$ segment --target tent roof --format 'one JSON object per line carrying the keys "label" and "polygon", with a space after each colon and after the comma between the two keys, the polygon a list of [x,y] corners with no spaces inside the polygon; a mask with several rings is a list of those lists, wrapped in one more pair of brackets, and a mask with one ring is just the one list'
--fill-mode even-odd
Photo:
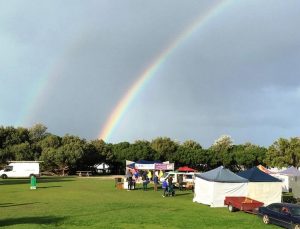
{"label": "tent roof", "polygon": [[183,172],[195,172],[196,170],[191,168],[187,166],[182,166],[184,167],[180,167],[179,166],[178,171]]}
{"label": "tent roof", "polygon": [[250,169],[236,174],[244,178],[249,180],[251,182],[281,182],[280,180],[266,173],[261,171],[261,170],[256,167],[254,167]]}
{"label": "tent roof", "polygon": [[138,164],[149,164],[162,163],[159,161],[151,161],[143,160],[139,160],[135,163]]}
{"label": "tent roof", "polygon": [[296,168],[292,166],[293,167],[290,167],[287,169],[280,172],[278,172],[278,174],[292,176],[300,176],[300,171]]}
{"label": "tent roof", "polygon": [[98,164],[94,165],[95,168],[100,169],[108,169],[110,166],[109,165],[105,163],[100,163],[102,164]]}
{"label": "tent roof", "polygon": [[195,176],[203,179],[209,181],[221,182],[236,183],[243,183],[248,182],[248,180],[237,175],[230,171],[231,170],[226,169],[222,166],[204,173],[198,174],[195,175]]}
{"label": "tent roof", "polygon": [[272,172],[263,166],[262,165],[258,165],[257,168],[262,171],[268,174],[271,174]]}

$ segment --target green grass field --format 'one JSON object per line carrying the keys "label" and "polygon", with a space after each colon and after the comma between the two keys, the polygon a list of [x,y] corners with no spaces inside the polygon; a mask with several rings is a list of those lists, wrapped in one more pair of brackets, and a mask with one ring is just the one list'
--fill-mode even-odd
{"label": "green grass field", "polygon": [[241,212],[230,213],[226,208],[213,208],[192,202],[193,194],[191,191],[186,191],[180,192],[176,189],[176,196],[162,198],[162,191],[154,192],[152,188],[147,191],[138,190],[128,191],[115,189],[113,178],[106,180],[98,177],[92,178],[66,177],[38,178],[38,189],[34,190],[30,190],[29,179],[14,179],[0,180],[0,227],[5,228],[123,228],[271,228],[275,228],[274,226],[264,225],[261,219],[254,215]]}

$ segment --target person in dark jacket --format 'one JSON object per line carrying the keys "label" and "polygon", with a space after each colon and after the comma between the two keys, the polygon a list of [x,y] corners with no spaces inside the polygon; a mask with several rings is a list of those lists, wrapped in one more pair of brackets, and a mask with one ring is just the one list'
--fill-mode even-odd
{"label": "person in dark jacket", "polygon": [[183,175],[181,174],[178,175],[178,180],[179,190],[182,191],[183,189]]}
{"label": "person in dark jacket", "polygon": [[155,174],[153,179],[154,185],[154,191],[157,191],[158,183],[159,185],[158,176],[156,175]]}
{"label": "person in dark jacket", "polygon": [[168,185],[167,181],[165,179],[162,184],[163,194],[162,196],[165,197],[167,191]]}

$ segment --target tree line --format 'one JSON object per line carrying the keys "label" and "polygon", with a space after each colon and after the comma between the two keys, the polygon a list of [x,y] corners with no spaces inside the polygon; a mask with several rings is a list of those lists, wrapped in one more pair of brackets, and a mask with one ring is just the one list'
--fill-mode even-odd
{"label": "tree line", "polygon": [[176,167],[187,165],[201,171],[206,171],[222,165],[234,171],[239,171],[243,169],[247,169],[260,164],[271,167],[275,167],[300,166],[300,138],[296,137],[288,139],[280,138],[274,142],[271,146],[265,147],[249,143],[235,145],[230,136],[225,135],[216,140],[210,147],[205,149],[197,142],[193,140],[188,140],[182,143],[177,142],[167,137],[158,137],[150,141],[142,140],[138,140],[133,143],[125,142],[115,143],[117,144],[108,143],[98,139],[88,141],[77,136],[67,134],[61,137],[47,132],[47,127],[42,124],[37,124],[30,128],[6,126],[0,126],[0,163],[3,167],[8,161],[29,160],[38,160],[42,161],[41,166],[42,170],[58,174],[73,174],[78,170],[91,170],[94,164],[104,162],[111,166],[113,173],[120,174],[124,172],[125,166],[125,160],[129,160],[136,161],[141,159],[148,160],[157,160],[174,162]]}

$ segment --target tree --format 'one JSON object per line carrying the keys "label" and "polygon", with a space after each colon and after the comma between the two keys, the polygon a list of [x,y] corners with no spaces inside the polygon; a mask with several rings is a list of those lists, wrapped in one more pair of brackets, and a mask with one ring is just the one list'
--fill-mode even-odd
{"label": "tree", "polygon": [[222,135],[222,136],[218,138],[210,148],[211,156],[210,163],[211,161],[211,166],[216,167],[222,165],[226,167],[231,167],[235,164],[234,162],[234,158],[231,149],[233,145],[233,141],[230,136],[226,135]]}
{"label": "tree", "polygon": [[266,164],[273,167],[284,167],[291,166],[299,167],[300,165],[300,139],[298,138],[290,138],[290,140],[282,138],[280,138],[272,144],[268,149],[265,160]]}
{"label": "tree", "polygon": [[198,149],[202,149],[202,146],[197,142],[192,140],[188,140],[184,142],[183,142],[182,146],[186,148],[200,150]]}
{"label": "tree", "polygon": [[179,144],[171,140],[170,138],[166,137],[159,137],[151,141],[151,147],[155,152],[155,154],[154,159],[157,160],[166,161],[170,161],[174,160],[174,156]]}
{"label": "tree", "polygon": [[24,142],[26,143],[17,144],[10,147],[10,149],[13,153],[14,151],[15,159],[15,160],[19,161],[26,160],[35,160],[39,158],[35,158],[34,152],[33,152],[29,143],[28,142]]}
{"label": "tree", "polygon": [[75,170],[79,160],[83,157],[85,148],[86,141],[83,139],[78,138],[80,137],[69,135],[65,135],[62,139],[62,146],[58,148],[55,155],[54,156],[55,163],[58,167],[61,172],[62,170],[62,175],[65,175],[65,171],[69,170],[72,172],[76,171]]}
{"label": "tree", "polygon": [[97,139],[90,142],[90,143],[94,148],[99,155],[100,160],[111,165],[115,160],[115,155],[114,155],[112,150],[110,146],[109,146],[101,139],[102,140]]}
{"label": "tree", "polygon": [[42,150],[46,148],[52,148],[56,149],[60,147],[62,143],[62,141],[61,137],[60,137],[52,134],[48,134],[47,136],[38,142],[38,145]]}
{"label": "tree", "polygon": [[37,142],[41,140],[47,135],[46,130],[47,132],[47,127],[42,124],[36,124],[30,128],[29,131],[30,138],[32,142]]}
{"label": "tree", "polygon": [[41,167],[45,170],[55,172],[58,168],[56,156],[58,154],[57,149],[53,148],[49,147],[51,148],[44,148],[40,157],[40,160],[44,162],[41,165]]}
{"label": "tree", "polygon": [[215,141],[211,147],[214,151],[219,152],[226,151],[233,145],[233,141],[229,135],[223,135],[221,136],[216,140]]}
{"label": "tree", "polygon": [[244,168],[248,169],[254,166],[256,166],[260,164],[263,164],[267,150],[266,148],[255,145],[250,143],[246,143],[243,145],[236,145],[232,147],[233,155],[234,153],[234,158],[237,164],[237,170]]}
{"label": "tree", "polygon": [[138,140],[140,141],[136,141],[133,145],[132,143],[129,148],[125,149],[125,153],[127,156],[127,158],[128,160],[137,161],[141,159],[146,160],[153,160],[155,153],[155,152],[151,147],[150,142],[146,141]]}
{"label": "tree", "polygon": [[199,164],[203,163],[200,161],[202,160],[200,155],[201,155],[202,148],[200,144],[194,141],[190,140],[187,140],[189,141],[185,141],[182,145],[179,145],[173,157],[173,159],[177,165],[177,166],[188,165],[194,167],[199,167]]}

